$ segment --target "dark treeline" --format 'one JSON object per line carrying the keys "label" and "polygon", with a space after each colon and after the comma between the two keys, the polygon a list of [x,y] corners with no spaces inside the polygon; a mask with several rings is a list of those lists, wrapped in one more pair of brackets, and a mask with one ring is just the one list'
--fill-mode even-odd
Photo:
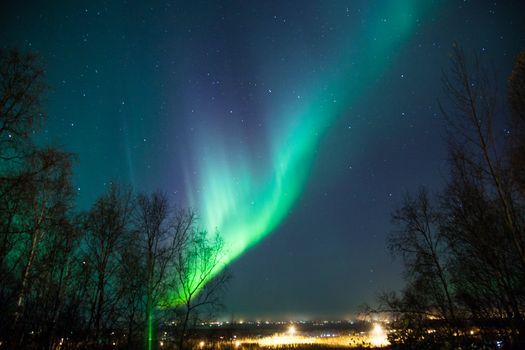
{"label": "dark treeline", "polygon": [[219,293],[227,280],[224,273],[210,281],[210,275],[220,264],[225,249],[219,235],[210,235],[198,228],[195,214],[188,210],[174,208],[163,193],[137,194],[125,186],[111,183],[86,213],[75,209],[75,192],[72,185],[72,169],[76,158],[60,148],[36,146],[33,136],[45,120],[43,104],[46,88],[44,70],[36,56],[13,50],[0,50],[0,349],[59,349],[146,348],[150,344],[154,349],[162,342],[183,349],[192,322],[196,320],[198,310],[217,303]]}
{"label": "dark treeline", "polygon": [[396,347],[412,349],[503,348],[525,349],[525,157],[525,52],[518,56],[508,83],[508,109],[510,116],[504,125],[498,115],[501,111],[496,100],[497,93],[491,72],[478,62],[470,64],[461,49],[454,45],[450,71],[444,75],[443,83],[448,100],[441,105],[448,132],[450,173],[445,189],[433,196],[423,188],[416,193],[407,195],[402,206],[392,215],[396,229],[389,237],[389,249],[403,259],[406,285],[400,293],[386,293],[381,296],[381,311],[391,312],[394,320],[390,340]]}

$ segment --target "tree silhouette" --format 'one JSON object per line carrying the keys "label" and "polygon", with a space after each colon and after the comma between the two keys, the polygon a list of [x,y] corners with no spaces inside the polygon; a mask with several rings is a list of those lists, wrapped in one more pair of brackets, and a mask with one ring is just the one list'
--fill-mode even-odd
{"label": "tree silhouette", "polygon": [[223,271],[214,276],[215,273],[223,268],[224,260],[224,244],[221,238],[218,234],[209,237],[207,232],[192,228],[190,235],[183,249],[179,251],[175,259],[175,287],[176,294],[174,298],[179,306],[182,310],[179,333],[178,348],[183,349],[185,345],[185,341],[187,337],[186,333],[192,316],[197,317],[196,312],[206,307],[215,307],[219,305],[220,298],[220,294],[226,285],[229,278],[229,271]]}
{"label": "tree silhouette", "polygon": [[[144,344],[151,348],[156,342],[156,325],[161,325],[169,311],[177,306],[186,308],[181,344],[191,315],[203,306],[215,304],[226,279],[221,273],[218,278],[210,278],[222,262],[223,244],[218,235],[211,238],[196,229],[195,214],[188,210],[173,211],[167,197],[160,193],[135,195],[127,186],[111,183],[86,212],[75,211],[75,192],[72,188],[72,165],[76,158],[60,148],[40,146],[34,142],[33,136],[45,118],[42,102],[45,96],[44,70],[37,56],[12,49],[0,49],[0,348],[39,349],[73,348],[80,349],[123,348],[134,349]],[[179,299],[174,300],[172,291],[180,291]]]}
{"label": "tree silhouette", "polygon": [[[470,65],[461,48],[455,44],[451,58],[451,70],[443,79],[447,100],[441,107],[445,118],[448,135],[450,176],[444,191],[431,198],[424,189],[414,196],[407,196],[401,208],[394,213],[393,220],[399,229],[390,233],[389,244],[391,251],[403,258],[407,284],[400,294],[386,292],[380,299],[380,310],[393,312],[397,331],[390,334],[391,342],[407,347],[432,348],[444,342],[453,347],[463,346],[480,342],[489,344],[503,337],[511,347],[518,349],[524,345],[525,274],[524,237],[525,199],[520,171],[523,164],[519,152],[524,140],[517,136],[521,133],[523,110],[523,54],[519,56],[509,82],[509,97],[512,113],[513,137],[495,133],[496,105],[496,91],[488,70],[476,60]],[[468,336],[469,326],[479,330],[475,336]]]}
{"label": "tree silhouette", "polygon": [[94,342],[94,346],[105,343],[108,331],[115,326],[117,320],[116,309],[121,297],[117,283],[117,274],[121,266],[121,257],[131,236],[131,217],[134,203],[131,190],[112,184],[104,195],[97,200],[86,216],[84,227],[86,234],[84,243],[85,249],[84,261],[90,266],[92,273],[89,283],[89,296],[90,308],[87,329],[88,333]]}
{"label": "tree silhouette", "polygon": [[195,219],[194,214],[188,211],[181,210],[172,219],[168,200],[165,194],[154,193],[150,196],[139,195],[137,199],[137,207],[135,213],[135,228],[137,235],[138,251],[144,261],[144,280],[146,304],[145,308],[146,332],[146,347],[151,350],[154,339],[154,310],[161,305],[161,301],[166,298],[169,287],[169,274],[173,268],[176,257],[186,245]]}

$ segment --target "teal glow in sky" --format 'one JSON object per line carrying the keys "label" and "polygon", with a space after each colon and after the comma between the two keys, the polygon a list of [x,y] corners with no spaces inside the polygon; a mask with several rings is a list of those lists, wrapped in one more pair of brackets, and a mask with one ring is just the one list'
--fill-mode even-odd
{"label": "teal glow in sky", "polygon": [[137,192],[165,191],[178,207],[192,206],[199,213],[201,226],[222,233],[229,248],[227,260],[234,277],[224,298],[227,317],[268,318],[308,315],[332,318],[352,314],[364,302],[372,301],[379,290],[393,290],[402,285],[399,266],[388,255],[384,239],[391,229],[390,215],[405,193],[422,185],[438,190],[446,173],[446,147],[437,101],[442,92],[440,79],[454,40],[464,45],[465,51],[497,66],[503,94],[514,56],[525,47],[524,1],[456,0],[331,0],[247,1],[241,0],[143,1],[35,2],[35,1],[0,2],[0,44],[37,52],[45,63],[50,89],[45,106],[50,115],[40,135],[47,144],[57,144],[78,155],[74,175],[80,208],[88,208],[112,181],[132,185]]}

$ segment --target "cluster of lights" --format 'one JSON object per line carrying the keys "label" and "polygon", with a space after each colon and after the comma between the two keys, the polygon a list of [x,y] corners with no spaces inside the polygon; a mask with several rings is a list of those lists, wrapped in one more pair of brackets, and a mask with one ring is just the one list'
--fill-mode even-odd
{"label": "cluster of lights", "polygon": [[374,347],[381,347],[389,345],[386,333],[382,326],[377,322],[369,332],[363,332],[353,335],[340,335],[332,334],[328,337],[324,334],[317,336],[306,336],[300,335],[295,325],[290,325],[285,333],[279,333],[271,336],[260,338],[253,338],[235,339],[235,348],[239,348],[243,344],[257,344],[261,347],[273,348],[294,345],[308,345],[317,344],[321,345],[342,346],[347,347],[351,344],[367,344]]}
{"label": "cluster of lights", "polygon": [[382,326],[378,323],[375,323],[370,335],[370,342],[372,346],[379,347],[389,345],[389,341],[388,341],[386,333]]}

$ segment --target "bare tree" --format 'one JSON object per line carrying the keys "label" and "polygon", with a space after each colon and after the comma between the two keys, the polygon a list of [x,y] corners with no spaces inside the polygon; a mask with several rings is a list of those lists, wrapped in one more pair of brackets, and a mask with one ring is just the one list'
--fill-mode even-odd
{"label": "bare tree", "polygon": [[224,258],[225,250],[223,241],[219,234],[215,234],[210,237],[206,231],[202,231],[192,228],[189,239],[182,250],[178,251],[175,268],[176,282],[174,299],[182,310],[182,319],[180,324],[178,345],[179,349],[184,349],[189,323],[192,317],[197,311],[206,307],[212,307],[220,305],[220,294],[225,287],[229,277],[229,272],[224,270]]}
{"label": "bare tree", "polygon": [[35,262],[35,276],[33,280],[34,295],[30,303],[31,319],[41,331],[36,338],[42,349],[56,349],[61,339],[71,337],[72,328],[64,315],[74,291],[73,286],[76,286],[78,260],[77,256],[80,246],[81,233],[74,219],[68,216],[63,216],[43,243],[42,253]]}
{"label": "bare tree", "polygon": [[[27,209],[28,203],[35,194],[29,195],[30,189],[35,189],[34,183],[37,177],[38,171],[43,169],[38,167],[38,158],[43,161],[44,151],[34,155],[35,148],[31,138],[32,133],[39,125],[44,115],[41,104],[45,92],[44,71],[37,56],[31,53],[22,53],[15,49],[0,49],[0,306],[1,330],[11,329],[13,324],[11,317],[14,313],[21,314],[21,307],[15,306],[25,298],[20,299],[19,268],[23,263],[17,259],[27,237],[27,226],[20,223],[20,214]],[[31,166],[36,165],[36,169]]]}
{"label": "bare tree", "polygon": [[23,240],[23,248],[19,250],[20,258],[21,275],[16,297],[16,306],[14,314],[13,326],[16,330],[12,334],[18,338],[23,328],[20,322],[24,314],[27,296],[31,289],[35,262],[42,249],[43,242],[53,231],[67,213],[72,203],[73,193],[71,182],[71,156],[66,153],[52,149],[47,149],[35,152],[31,158],[31,168],[38,170],[31,174],[30,181],[26,182],[22,193],[23,203],[22,210],[17,213],[16,220],[20,226],[20,234]]}
{"label": "bare tree", "polygon": [[407,312],[425,314],[432,313],[434,318],[442,319],[450,333],[450,340],[457,325],[457,311],[453,299],[453,288],[447,267],[448,249],[440,230],[440,213],[432,207],[426,190],[420,189],[414,199],[410,195],[406,196],[403,205],[393,216],[393,221],[399,229],[395,231],[390,235],[388,240],[389,248],[394,254],[400,254],[403,260],[408,285],[403,293],[404,304],[391,299],[390,303],[393,310],[402,305],[400,312]]}
{"label": "bare tree", "polygon": [[137,198],[137,207],[135,213],[135,228],[137,235],[140,255],[144,256],[144,266],[145,272],[144,277],[146,304],[145,310],[146,330],[146,346],[150,350],[155,336],[154,327],[154,310],[159,307],[162,300],[166,299],[169,286],[168,281],[168,275],[173,265],[174,260],[186,244],[189,237],[189,233],[194,223],[194,214],[188,211],[179,211],[172,220],[168,198],[164,194],[154,193],[149,196],[140,194]]}
{"label": "bare tree", "polygon": [[455,265],[456,285],[459,301],[468,308],[473,318],[505,319],[507,329],[513,330],[512,342],[523,342],[519,335],[525,332],[523,317],[525,278],[524,224],[525,212],[521,173],[522,155],[518,153],[524,144],[519,135],[523,136],[523,58],[518,57],[509,84],[509,98],[512,114],[510,121],[513,126],[512,137],[503,138],[494,133],[497,113],[495,79],[490,77],[489,71],[476,60],[470,66],[463,52],[456,44],[452,58],[452,70],[445,78],[445,90],[453,105],[449,112],[444,112],[450,129],[450,150],[451,179],[443,198],[444,213],[448,222],[444,228],[451,248],[455,250],[456,258],[451,263]]}
{"label": "bare tree", "polygon": [[[398,331],[391,334],[393,339],[406,345],[421,347],[423,342],[440,343],[444,340],[436,335],[429,336],[423,331],[433,322],[432,328],[449,335],[445,340],[458,346],[482,340],[488,344],[498,338],[505,338],[513,347],[522,348],[524,343],[525,325],[523,313],[525,309],[525,263],[523,250],[525,217],[524,195],[520,182],[520,160],[514,154],[523,141],[496,135],[497,105],[494,81],[487,70],[477,61],[469,65],[461,48],[455,45],[451,59],[451,70],[444,78],[445,91],[449,99],[447,105],[441,105],[448,131],[450,178],[445,188],[431,205],[426,193],[420,191],[415,198],[408,197],[394,216],[394,221],[402,229],[390,235],[389,248],[404,259],[407,285],[399,296],[394,293],[385,293],[381,300],[384,310],[393,311],[398,318]],[[510,83],[510,99],[515,120],[520,119],[523,113],[521,96],[523,63],[518,59]],[[476,340],[457,336],[471,323],[481,331]],[[520,134],[520,129],[516,126],[515,133]]]}
{"label": "bare tree", "polygon": [[126,338],[125,347],[128,349],[135,349],[143,347],[144,343],[144,332],[146,323],[144,318],[145,308],[145,301],[144,295],[146,294],[145,275],[145,258],[138,244],[136,236],[132,238],[125,247],[121,257],[121,267],[118,272],[117,277],[117,284],[122,296],[120,301],[123,306],[122,311],[122,330],[126,332]]}
{"label": "bare tree", "polygon": [[447,121],[450,133],[449,141],[453,158],[461,158],[464,163],[470,167],[472,172],[480,174],[483,184],[486,188],[494,191],[504,214],[504,223],[508,228],[507,233],[512,240],[513,244],[521,259],[521,263],[525,266],[525,255],[523,234],[519,224],[516,220],[515,206],[513,205],[512,190],[507,175],[507,170],[503,163],[503,159],[494,130],[494,120],[497,107],[495,80],[477,59],[470,67],[463,51],[458,45],[454,45],[451,61],[451,69],[449,74],[445,75],[443,80],[446,93],[452,106],[449,110],[442,106],[441,109]]}
{"label": "bare tree", "polygon": [[508,230],[499,200],[484,184],[481,172],[474,172],[462,156],[455,156],[451,163],[452,177],[441,198],[441,211],[443,218],[441,229],[452,257],[449,262],[454,275],[455,290],[459,302],[468,309],[472,317],[478,319],[488,319],[494,317],[511,319],[515,318],[522,319],[519,297],[523,282],[523,265]]}
{"label": "bare tree", "polygon": [[120,297],[116,283],[116,277],[121,265],[121,256],[131,236],[130,222],[134,203],[131,191],[113,184],[108,189],[107,193],[98,199],[87,215],[85,223],[86,236],[85,241],[85,263],[90,265],[93,272],[90,291],[90,304],[89,320],[87,328],[88,332],[93,334],[94,345],[102,343],[102,337],[110,328],[116,324],[120,316],[117,312],[118,302]]}
{"label": "bare tree", "polygon": [[196,230],[195,215],[189,210],[172,211],[165,195],[157,193],[134,197],[130,189],[112,184],[96,201],[87,213],[74,214],[74,192],[71,184],[73,156],[57,148],[36,146],[32,138],[45,116],[42,106],[46,86],[43,81],[44,71],[36,55],[0,49],[0,347],[53,349],[60,348],[104,348],[111,345],[137,348],[145,328],[148,347],[153,345],[155,315],[166,315],[168,309],[178,305],[184,308],[185,319],[180,344],[184,344],[184,335],[190,318],[198,309],[218,303],[218,293],[224,285],[227,276],[218,272],[222,271],[223,243],[219,236],[210,237],[204,232]]}

